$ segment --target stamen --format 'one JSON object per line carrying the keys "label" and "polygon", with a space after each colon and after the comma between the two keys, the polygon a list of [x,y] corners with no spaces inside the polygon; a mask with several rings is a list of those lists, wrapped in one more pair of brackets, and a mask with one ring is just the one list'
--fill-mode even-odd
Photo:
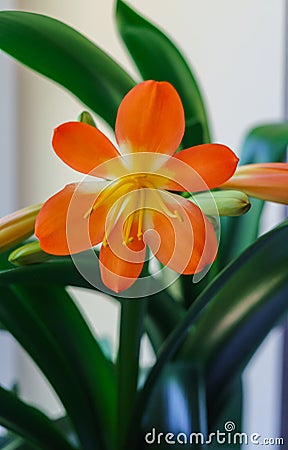
{"label": "stamen", "polygon": [[140,199],[139,204],[140,202],[139,209],[138,224],[137,237],[140,242],[142,240],[143,232],[144,210],[145,202],[145,193],[143,189],[141,189],[140,194]]}
{"label": "stamen", "polygon": [[107,228],[105,231],[103,242],[104,247],[106,247],[109,245],[108,240],[110,234],[117,220],[118,215],[122,206],[122,202],[118,200],[115,206],[114,204],[109,215],[109,219],[108,223]]}
{"label": "stamen", "polygon": [[174,210],[172,213],[171,211],[167,206],[163,200],[161,195],[159,191],[154,187],[153,183],[147,182],[145,183],[147,187],[153,189],[153,192],[162,210],[167,216],[172,218],[176,218],[181,222],[183,222],[183,219],[180,214],[177,210]]}
{"label": "stamen", "polygon": [[110,185],[103,189],[103,190],[98,196],[95,202],[91,208],[84,214],[83,218],[85,219],[89,218],[93,211],[105,203],[108,199],[111,200],[111,196],[115,193],[117,192],[118,199],[121,195],[119,191],[120,188],[125,187],[124,191],[124,195],[127,191],[127,187],[128,188],[135,185],[135,182],[131,180],[131,176],[130,175],[129,179],[127,175],[119,180],[113,181]]}
{"label": "stamen", "polygon": [[130,233],[132,226],[135,213],[133,211],[126,220],[124,226],[124,231],[123,229],[124,236],[123,245],[126,245],[130,243],[134,240],[134,238],[130,236]]}

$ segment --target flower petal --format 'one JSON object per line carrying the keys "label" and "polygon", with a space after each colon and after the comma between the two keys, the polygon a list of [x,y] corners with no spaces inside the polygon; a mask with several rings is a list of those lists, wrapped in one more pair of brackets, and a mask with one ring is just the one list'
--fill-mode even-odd
{"label": "flower petal", "polygon": [[117,141],[121,149],[122,153],[139,152],[152,152],[172,154],[176,151],[180,143],[184,133],[185,125],[183,107],[179,95],[171,84],[166,82],[158,82],[150,80],[141,83],[128,92],[121,103],[118,111],[115,130]]}
{"label": "flower petal", "polygon": [[170,194],[170,198],[166,197],[165,202],[168,208],[178,217],[172,218],[160,211],[154,211],[152,214],[153,225],[158,236],[153,232],[149,231],[145,233],[145,241],[160,262],[178,273],[189,274],[200,273],[205,267],[213,262],[216,256],[218,247],[215,233],[211,224],[198,207],[182,197]]}
{"label": "flower petal", "polygon": [[94,127],[84,123],[78,122],[69,122],[61,125],[55,129],[52,142],[53,147],[56,153],[67,165],[76,170],[83,173],[88,173],[95,176],[106,178],[112,178],[124,175],[126,172],[122,166],[119,152],[105,135],[101,131]]}
{"label": "flower petal", "polygon": [[221,186],[221,189],[235,189],[240,190],[251,196],[264,200],[286,204],[288,204],[288,163],[263,163],[261,164],[251,164],[239,166],[233,177]]}
{"label": "flower petal", "polygon": [[231,177],[235,171],[239,160],[231,149],[221,144],[204,144],[180,151],[174,156],[168,160],[158,173],[169,177],[172,180],[167,182],[165,189],[196,192],[214,188],[223,183]]}
{"label": "flower petal", "polygon": [[36,222],[35,233],[39,240],[41,248],[48,253],[56,255],[66,255],[80,252],[89,249],[102,241],[104,235],[105,223],[108,207],[107,202],[96,209],[91,215],[87,217],[87,212],[89,212],[95,201],[98,195],[106,184],[107,183],[75,183],[67,185],[64,189],[52,196],[44,205],[38,215]]}
{"label": "flower petal", "polygon": [[123,222],[119,221],[114,228],[108,238],[108,245],[102,245],[100,252],[100,272],[103,283],[111,290],[118,293],[131,287],[139,276],[140,276],[145,258],[145,246],[142,240],[140,242],[137,238],[137,224],[135,220],[132,226],[131,235],[134,241],[124,246],[122,237],[123,233],[122,228]]}

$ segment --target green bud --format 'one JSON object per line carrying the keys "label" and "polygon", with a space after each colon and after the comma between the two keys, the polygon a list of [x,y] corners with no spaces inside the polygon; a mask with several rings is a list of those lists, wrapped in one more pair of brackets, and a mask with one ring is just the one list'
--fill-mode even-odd
{"label": "green bud", "polygon": [[223,190],[221,191],[207,192],[196,194],[189,199],[199,206],[205,215],[211,216],[219,214],[221,216],[239,216],[244,214],[250,209],[251,205],[248,196],[244,193],[239,191],[233,190]]}
{"label": "green bud", "polygon": [[48,254],[41,249],[38,241],[34,241],[26,244],[16,249],[10,254],[8,259],[10,263],[18,266],[34,264],[44,262],[52,258],[53,255]]}
{"label": "green bud", "polygon": [[97,128],[96,124],[93,118],[89,112],[87,111],[83,111],[78,117],[78,121],[92,126],[96,128]]}

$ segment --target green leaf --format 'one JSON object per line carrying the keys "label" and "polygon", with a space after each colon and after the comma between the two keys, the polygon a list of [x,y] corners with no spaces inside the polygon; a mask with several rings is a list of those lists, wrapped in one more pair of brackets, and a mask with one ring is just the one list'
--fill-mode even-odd
{"label": "green leaf", "polygon": [[245,164],[275,161],[280,161],[284,158],[288,141],[288,122],[281,123],[276,123],[261,125],[249,131],[245,139],[241,153],[240,161],[241,165]]}
{"label": "green leaf", "polygon": [[[189,444],[189,436],[193,433],[202,433],[203,439],[195,435],[192,444],[190,446],[194,449],[200,449],[204,448],[204,441],[207,435],[207,425],[206,396],[204,380],[200,369],[189,362],[174,362],[168,364],[164,369],[156,384],[150,397],[146,408],[144,414],[141,434],[135,436],[133,432],[134,422],[131,422],[131,430],[129,434],[130,440],[129,439],[125,447],[131,449],[158,448],[164,450],[173,445],[172,449],[182,449],[184,444],[177,443],[176,436],[181,433],[183,443],[184,443],[183,433],[187,438]],[[175,441],[168,446],[164,437],[169,433],[173,433],[174,437],[170,436],[170,440]],[[158,441],[158,433],[163,433],[160,437],[160,441]],[[143,446],[143,440],[147,445]]]}
{"label": "green leaf", "polygon": [[[257,238],[259,231],[259,226],[264,204],[263,200],[255,199],[251,199],[252,206],[249,212],[244,216],[237,218],[231,218],[227,217],[221,219],[221,237],[219,253],[219,264],[221,268],[223,267],[248,247]],[[257,127],[251,130],[247,135],[244,142],[241,154],[240,163],[243,164],[267,162],[276,162],[281,161],[285,158],[288,141],[288,122],[281,123],[269,124]]]}
{"label": "green leaf", "polygon": [[119,347],[117,360],[118,402],[118,414],[117,441],[120,449],[127,448],[124,443],[127,432],[127,425],[131,419],[137,393],[139,370],[139,363],[140,345],[143,332],[143,321],[146,304],[145,299],[123,299],[121,302],[121,314],[119,340]]}
{"label": "green leaf", "polygon": [[124,95],[136,84],[129,75],[112,59],[108,55],[77,31],[57,20],[40,14],[18,11],[0,11],[0,48],[24,64],[58,83],[67,89],[77,97],[86,105],[99,115],[113,127],[118,107]]}
{"label": "green leaf", "polygon": [[165,291],[164,289],[148,299],[147,306],[147,314],[145,318],[145,329],[155,352],[157,353],[166,339],[183,317],[185,312],[184,308],[170,296],[166,289]]}
{"label": "green leaf", "polygon": [[74,447],[67,441],[62,433],[57,429],[52,421],[40,411],[35,408],[28,405],[23,402],[10,392],[1,387],[0,388],[0,423],[6,428],[11,430],[35,444],[40,448],[44,450],[58,449],[61,450],[73,450]]}
{"label": "green leaf", "polygon": [[20,437],[16,435],[9,434],[9,435],[4,437],[0,439],[0,449],[3,450],[39,450],[39,447],[29,443],[29,444],[24,440]]}
{"label": "green leaf", "polygon": [[173,84],[180,96],[182,100],[185,112],[186,122],[186,128],[185,135],[183,139],[183,145],[187,147],[204,143],[210,141],[210,135],[206,112],[203,100],[195,77],[182,54],[170,39],[154,25],[142,17],[134,10],[121,0],[117,0],[116,7],[116,21],[120,35],[144,79],[152,79],[161,81],[165,80]]}
{"label": "green leaf", "polygon": [[[113,435],[113,422],[115,418],[112,405],[115,388],[108,365],[81,315],[69,296],[62,288],[45,285],[43,287],[18,285],[9,288],[2,286],[0,292],[0,318],[6,327],[31,356],[50,382],[62,402],[85,449],[105,448],[104,441],[112,439]],[[102,434],[104,424],[111,427],[109,436]],[[34,277],[34,283],[38,281]]]}
{"label": "green leaf", "polygon": [[288,238],[288,219],[279,227],[261,238],[224,270],[207,288],[192,305],[182,321],[170,335],[163,346],[156,363],[153,367],[140,394],[134,416],[134,420],[140,423],[148,401],[163,369],[172,358],[179,360],[187,359],[196,363],[205,370],[209,392],[207,398],[208,404],[213,401],[221,394],[221,390],[243,369],[258,346],[270,330],[287,310],[288,278],[287,279],[288,252],[283,244]]}
{"label": "green leaf", "polygon": [[259,239],[225,270],[218,277],[197,300],[195,307],[203,304],[207,305],[200,314],[178,356],[180,358],[186,358],[198,361],[206,370],[209,401],[214,401],[224,387],[232,381],[242,371],[253,354],[269,332],[287,311],[288,279],[287,275],[288,259],[287,249],[283,244],[288,238],[288,219],[281,226]]}

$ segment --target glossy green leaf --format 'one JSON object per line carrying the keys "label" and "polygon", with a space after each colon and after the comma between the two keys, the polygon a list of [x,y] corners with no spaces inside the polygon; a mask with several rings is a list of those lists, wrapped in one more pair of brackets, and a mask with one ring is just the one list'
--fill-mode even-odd
{"label": "glossy green leaf", "polygon": [[123,446],[126,437],[128,424],[131,419],[137,393],[138,380],[139,374],[139,361],[140,347],[143,330],[143,322],[146,303],[144,299],[123,299],[121,302],[121,314],[119,338],[119,347],[117,359],[118,402],[117,427],[117,440],[120,449],[127,448]]}
{"label": "glossy green leaf", "polygon": [[131,78],[115,61],[90,41],[78,32],[60,21],[43,15],[28,12],[16,11],[0,11],[0,48],[24,64],[58,83],[67,89],[77,97],[86,105],[102,117],[113,127],[118,107],[124,95],[136,84]]}
{"label": "glossy green leaf", "polygon": [[[214,400],[208,402],[208,416],[209,430],[212,434],[216,430],[223,430],[224,432],[226,422],[233,422],[235,426],[235,433],[242,433],[243,405],[243,392],[242,379],[241,374],[221,389],[221,393],[214,402]],[[238,450],[242,448],[240,439],[234,439],[236,440],[229,445],[229,449]],[[223,449],[223,444],[215,442],[208,446],[215,450],[219,450]]]}
{"label": "glossy green leaf", "polygon": [[155,26],[141,16],[134,10],[121,0],[117,0],[116,7],[116,19],[119,32],[125,44],[140,72],[144,79],[152,79],[161,81],[166,80],[174,85],[181,97],[185,111],[186,123],[186,128],[185,135],[183,139],[183,146],[187,147],[204,143],[210,141],[210,137],[206,111],[197,81],[185,59],[173,42],[162,32]]}
{"label": "glossy green leaf", "polygon": [[199,316],[178,356],[198,361],[206,368],[208,389],[210,398],[216,398],[221,390],[237,375],[242,371],[255,351],[269,332],[287,311],[288,279],[288,255],[287,250],[283,244],[288,238],[288,221],[286,220],[281,226],[261,238],[228,267],[208,288],[198,300],[196,304],[207,303],[206,307]]}
{"label": "glossy green leaf", "polygon": [[[194,449],[200,449],[204,448],[204,441],[207,435],[207,425],[206,396],[204,380],[201,371],[191,363],[183,362],[174,362],[167,365],[158,380],[149,399],[143,420],[141,433],[137,436],[133,435],[134,420],[131,424],[130,438],[127,443],[125,448],[142,450],[152,448],[165,450],[170,447],[180,450],[185,442],[184,434],[189,442],[189,437],[194,433],[202,433],[203,438],[195,434],[191,444],[187,446]],[[170,443],[168,445],[164,437],[169,433],[173,433],[174,436],[169,436]],[[177,442],[176,436],[181,433],[181,443]],[[159,437],[158,433],[163,433]]]}
{"label": "glossy green leaf", "polygon": [[22,438],[16,435],[9,434],[9,435],[4,437],[0,439],[0,449],[3,450],[39,450],[39,447],[29,443]]}
{"label": "glossy green leaf", "polygon": [[24,403],[13,394],[6,390],[0,387],[0,424],[20,435],[29,441],[37,445],[39,449],[48,450],[58,450],[73,450],[74,447],[67,441],[62,433],[57,429],[52,421],[39,410]]}
{"label": "glossy green leaf", "polygon": [[145,328],[154,350],[157,353],[166,339],[176,326],[182,319],[184,316],[185,310],[179,302],[175,301],[173,297],[166,290],[162,290],[148,300],[147,305],[147,314],[145,318]]}
{"label": "glossy green leaf", "polygon": [[179,360],[186,359],[196,362],[206,370],[207,382],[209,390],[207,398],[209,402],[214,400],[221,391],[245,366],[255,350],[270,330],[287,310],[288,279],[287,275],[288,259],[288,252],[283,244],[288,238],[288,221],[284,221],[281,226],[261,238],[222,272],[207,288],[192,305],[183,319],[166,341],[156,363],[152,369],[140,394],[134,418],[139,423],[151,394],[163,369],[172,358]]}
{"label": "glossy green leaf", "polygon": [[282,123],[275,123],[262,125],[250,130],[245,139],[241,153],[240,160],[241,165],[252,163],[260,163],[266,161],[268,162],[273,161],[281,161],[285,154],[288,141],[288,122],[284,122]]}
{"label": "glossy green leaf", "polygon": [[[113,428],[112,424],[115,417],[113,410],[109,410],[109,402],[114,393],[112,380],[107,367],[108,362],[104,358],[84,320],[68,295],[62,288],[47,285],[43,287],[18,285],[9,287],[2,286],[0,292],[0,319],[8,329],[31,356],[50,382],[61,400],[82,443],[84,449],[106,448],[104,440],[113,438]],[[109,436],[102,436],[103,423],[112,427]],[[104,388],[110,395],[104,396]],[[38,283],[37,279],[33,278],[34,282]]]}
{"label": "glossy green leaf", "polygon": [[[255,199],[251,199],[252,206],[249,212],[245,216],[237,218],[222,218],[221,221],[222,228],[219,255],[219,266],[223,267],[244,250],[257,238],[259,231],[259,226],[264,204],[263,200]],[[288,122],[264,125],[254,128],[248,133],[243,145],[240,160],[241,164],[282,161],[285,158],[288,141]]]}

